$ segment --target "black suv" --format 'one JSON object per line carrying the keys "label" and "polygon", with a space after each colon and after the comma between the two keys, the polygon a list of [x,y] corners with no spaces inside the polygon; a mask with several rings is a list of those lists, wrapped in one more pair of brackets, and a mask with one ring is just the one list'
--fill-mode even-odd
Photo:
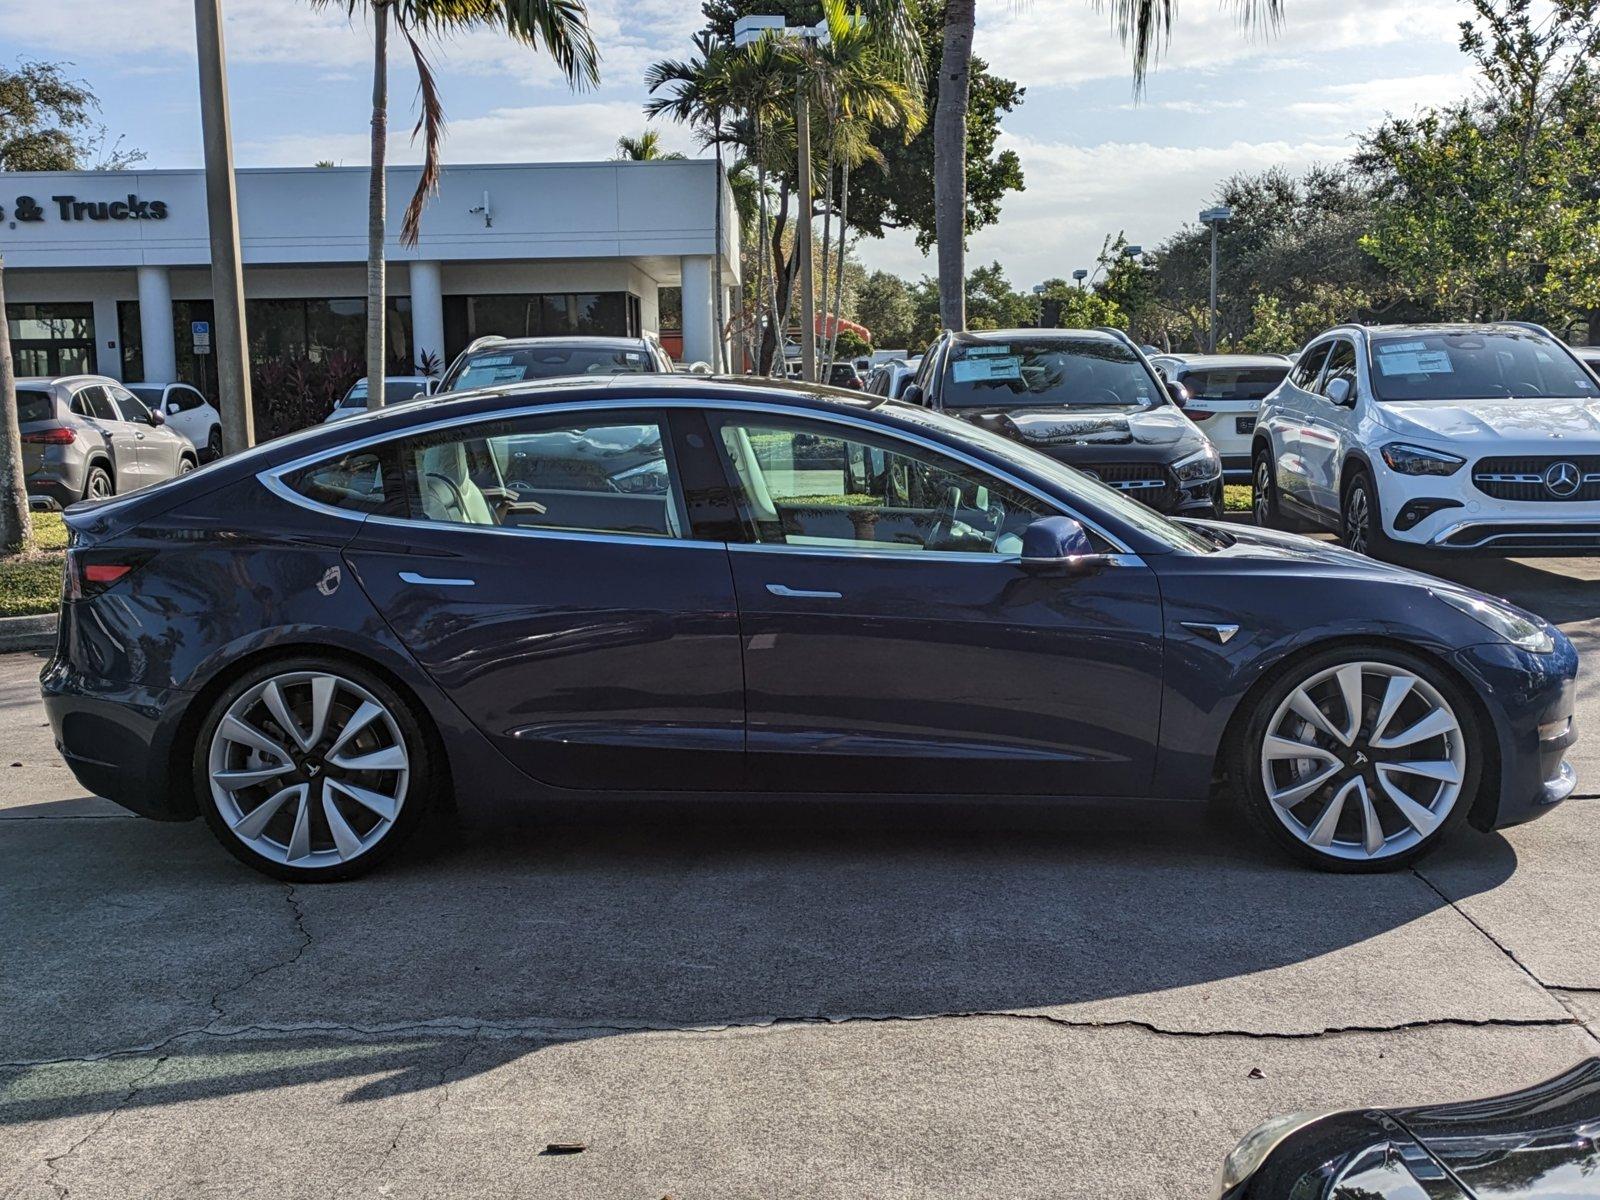
{"label": "black suv", "polygon": [[1185,396],[1180,385],[1167,386],[1128,336],[1116,330],[1015,329],[942,334],[929,348],[914,379],[902,392],[901,399],[942,411],[1029,446],[1081,470],[1166,514],[1220,518],[1222,511],[1221,461],[1211,444],[1181,410]]}

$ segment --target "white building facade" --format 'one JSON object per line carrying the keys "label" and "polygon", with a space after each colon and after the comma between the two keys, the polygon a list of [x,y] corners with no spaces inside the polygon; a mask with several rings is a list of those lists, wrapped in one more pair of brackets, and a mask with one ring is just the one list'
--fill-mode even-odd
{"label": "white building facade", "polygon": [[[723,289],[724,313],[731,312],[740,267],[731,195],[711,160],[448,166],[424,214],[418,246],[401,246],[399,224],[418,177],[415,166],[388,171],[388,336],[392,374],[445,364],[475,336],[576,333],[659,334],[662,288],[681,288],[681,345],[666,341],[684,360],[714,362],[719,334],[713,319],[715,289]],[[211,316],[210,260],[203,173],[196,170],[0,174],[0,248],[5,252],[7,313],[19,375],[48,375],[93,371],[131,382],[184,380],[213,392],[215,369],[204,335]],[[239,170],[240,227],[251,356],[257,364],[364,355],[367,170],[359,167]]]}

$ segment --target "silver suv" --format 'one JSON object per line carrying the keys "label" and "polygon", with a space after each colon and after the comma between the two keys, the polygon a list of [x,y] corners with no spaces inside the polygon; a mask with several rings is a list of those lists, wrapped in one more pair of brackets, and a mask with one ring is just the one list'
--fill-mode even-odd
{"label": "silver suv", "polygon": [[38,377],[17,379],[16,391],[26,484],[32,508],[51,510],[63,508],[79,500],[101,498],[138,489],[192,471],[198,463],[197,449],[187,437],[166,426],[163,414],[154,410],[116,381],[96,374],[50,378]]}

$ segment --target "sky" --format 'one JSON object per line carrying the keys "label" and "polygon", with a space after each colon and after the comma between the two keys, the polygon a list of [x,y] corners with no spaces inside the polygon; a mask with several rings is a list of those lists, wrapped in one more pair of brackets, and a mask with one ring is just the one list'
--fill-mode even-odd
{"label": "sky", "polygon": [[[1231,6],[1210,0],[1182,0],[1169,48],[1136,99],[1127,52],[1093,0],[979,0],[976,53],[1027,89],[1023,104],[1004,123],[1000,144],[1021,156],[1027,190],[1007,196],[999,222],[970,239],[969,264],[998,260],[1018,288],[1090,266],[1108,232],[1153,247],[1208,205],[1219,182],[1235,172],[1336,161],[1352,153],[1356,133],[1384,117],[1456,99],[1472,87],[1456,31],[1467,6],[1459,0],[1285,0],[1286,18],[1274,29],[1241,30]],[[701,24],[698,0],[590,0],[591,25],[603,55],[600,87],[574,95],[539,55],[484,32],[431,47],[450,123],[446,163],[611,158],[618,135],[643,131],[644,74],[651,61],[690,54],[690,37]],[[224,0],[236,159],[239,165],[364,164],[370,108],[371,29],[339,4],[315,10],[306,0]],[[149,167],[197,167],[201,155],[192,0],[146,0],[136,5],[91,4],[89,0],[0,0],[0,52],[8,58],[63,60],[99,94],[107,127],[147,153]],[[391,153],[398,162],[421,158],[409,135],[415,112],[415,76],[406,51],[391,39]],[[913,278],[935,269],[905,233],[860,243],[863,264]],[[667,147],[699,154],[685,128],[658,121]]]}

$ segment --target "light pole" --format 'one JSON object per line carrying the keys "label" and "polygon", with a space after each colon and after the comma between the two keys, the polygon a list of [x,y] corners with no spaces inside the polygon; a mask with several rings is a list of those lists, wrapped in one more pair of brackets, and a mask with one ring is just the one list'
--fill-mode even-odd
{"label": "light pole", "polygon": [[1089,274],[1088,269],[1080,268],[1072,271],[1072,277],[1081,291],[1086,287],[1085,282]]}
{"label": "light pole", "polygon": [[220,0],[195,0],[200,100],[211,255],[213,314],[213,342],[217,356],[218,384],[224,452],[235,453],[254,444],[253,416],[248,359],[243,283]]}
{"label": "light pole", "polygon": [[1233,216],[1231,207],[1221,205],[1202,211],[1199,215],[1200,222],[1209,228],[1211,233],[1210,256],[1209,317],[1208,352],[1215,353],[1217,341],[1218,309],[1217,299],[1218,283],[1218,250],[1220,227]]}

